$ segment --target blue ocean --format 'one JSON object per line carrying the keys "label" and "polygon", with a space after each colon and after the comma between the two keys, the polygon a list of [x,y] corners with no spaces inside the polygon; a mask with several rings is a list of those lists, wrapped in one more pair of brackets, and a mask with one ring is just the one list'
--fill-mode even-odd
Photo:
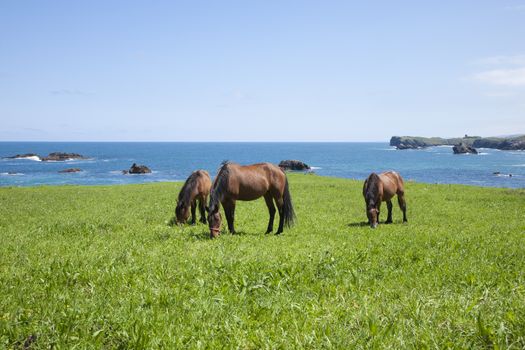
{"label": "blue ocean", "polygon": [[[137,143],[111,142],[0,142],[0,186],[28,186],[73,184],[86,185],[106,185],[171,181],[183,181],[193,170],[204,169],[214,175],[222,160],[231,160],[245,165],[265,161],[275,163],[285,159],[297,159],[311,165],[317,175],[359,179],[363,179],[372,171],[396,170],[407,180],[428,183],[461,184],[496,187],[525,188],[525,152],[480,149],[480,155],[454,155],[450,146],[435,147],[422,150],[396,150],[387,143],[179,143],[143,142]],[[52,152],[80,153],[89,159],[60,162],[45,162],[27,159],[4,159],[17,154],[34,153],[44,156]],[[147,165],[154,172],[144,175],[123,175],[122,170],[129,169],[132,163]],[[81,168],[81,173],[58,173],[65,168]]]}

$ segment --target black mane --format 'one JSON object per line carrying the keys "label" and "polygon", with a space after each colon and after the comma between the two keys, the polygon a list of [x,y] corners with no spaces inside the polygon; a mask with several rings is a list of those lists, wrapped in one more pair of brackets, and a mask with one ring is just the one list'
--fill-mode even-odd
{"label": "black mane", "polygon": [[367,179],[365,194],[365,197],[368,205],[375,205],[379,194],[378,192],[379,192],[378,188],[380,180],[379,176],[375,173],[371,173]]}
{"label": "black mane", "polygon": [[179,191],[178,201],[179,205],[189,206],[190,205],[192,190],[199,176],[199,171],[194,171],[186,180],[180,192]]}
{"label": "black mane", "polygon": [[229,175],[229,171],[228,166],[233,163],[227,160],[222,162],[212,186],[212,191],[211,189],[209,207],[211,213],[217,206],[218,206],[225,190],[227,190]]}

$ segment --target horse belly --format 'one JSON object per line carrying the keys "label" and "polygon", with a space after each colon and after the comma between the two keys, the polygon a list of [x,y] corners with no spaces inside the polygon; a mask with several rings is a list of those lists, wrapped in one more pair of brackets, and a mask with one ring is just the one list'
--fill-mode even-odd
{"label": "horse belly", "polygon": [[257,199],[263,196],[267,191],[268,190],[263,187],[252,187],[254,186],[246,187],[240,186],[239,191],[237,198],[239,200],[245,201],[249,201]]}
{"label": "horse belly", "polygon": [[243,201],[249,201],[257,199],[265,195],[269,188],[268,183],[265,179],[258,178],[257,181],[253,181],[245,184],[241,182],[239,185],[239,190],[237,195],[237,199]]}
{"label": "horse belly", "polygon": [[237,198],[237,200],[246,201],[250,201],[255,200],[263,196],[264,194],[263,192],[263,194],[252,192],[248,193],[240,193]]}
{"label": "horse belly", "polygon": [[392,199],[395,195],[396,193],[385,189],[383,193],[382,200],[383,201],[388,201]]}

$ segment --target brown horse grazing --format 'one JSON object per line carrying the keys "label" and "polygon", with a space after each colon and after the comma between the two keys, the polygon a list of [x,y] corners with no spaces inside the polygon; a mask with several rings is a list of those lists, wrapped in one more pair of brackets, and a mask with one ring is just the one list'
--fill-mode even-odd
{"label": "brown horse grazing", "polygon": [[196,211],[197,199],[199,202],[199,208],[201,217],[200,221],[205,224],[206,222],[205,204],[211,188],[211,180],[208,172],[201,170],[195,171],[188,177],[179,193],[177,204],[175,211],[176,219],[176,223],[181,224],[185,223],[188,219],[191,206],[191,216],[192,214],[191,224],[195,224],[196,220]]}
{"label": "brown horse grazing", "polygon": [[283,226],[292,226],[295,216],[291,199],[287,177],[283,170],[273,164],[265,163],[244,166],[226,161],[222,163],[214,182],[210,197],[208,219],[211,239],[220,235],[221,223],[221,216],[219,211],[220,203],[224,208],[229,231],[235,234],[234,221],[235,204],[237,200],[249,201],[264,197],[270,216],[266,233],[272,232],[276,209],[274,205],[274,200],[280,217],[279,226],[276,234],[283,233]]}
{"label": "brown horse grazing", "polygon": [[365,181],[363,188],[363,195],[365,199],[367,215],[371,228],[376,228],[379,221],[380,207],[382,201],[386,201],[388,210],[388,216],[385,223],[387,224],[392,223],[392,204],[391,200],[397,193],[399,206],[403,212],[403,222],[407,222],[406,213],[406,203],[404,197],[404,185],[403,180],[397,172],[389,171],[378,175],[375,173],[370,174],[368,178]]}

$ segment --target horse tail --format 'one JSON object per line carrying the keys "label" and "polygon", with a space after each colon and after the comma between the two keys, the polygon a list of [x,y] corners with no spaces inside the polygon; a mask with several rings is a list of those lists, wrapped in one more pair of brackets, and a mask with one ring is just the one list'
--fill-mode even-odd
{"label": "horse tail", "polygon": [[284,219],[284,225],[287,227],[291,227],[294,223],[296,218],[289,189],[288,179],[287,178],[285,174],[285,184],[283,196],[283,210],[282,214]]}

